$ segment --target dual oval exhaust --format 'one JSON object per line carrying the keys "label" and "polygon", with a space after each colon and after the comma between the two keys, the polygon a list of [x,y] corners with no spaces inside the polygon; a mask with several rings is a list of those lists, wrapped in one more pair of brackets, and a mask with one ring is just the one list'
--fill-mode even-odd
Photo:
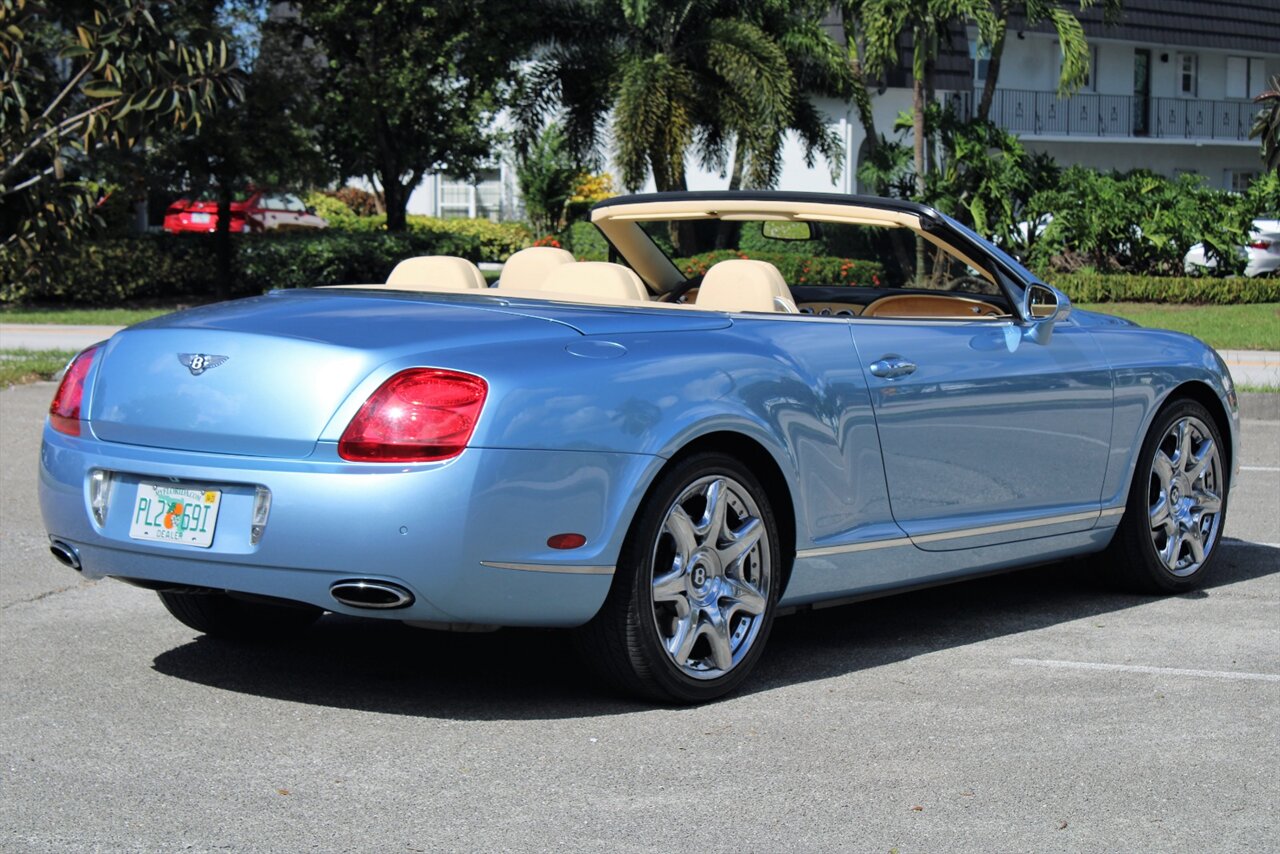
{"label": "dual oval exhaust", "polygon": [[330,595],[338,602],[353,608],[387,610],[407,607],[414,602],[414,595],[405,588],[391,582],[371,579],[346,579],[330,586]]}

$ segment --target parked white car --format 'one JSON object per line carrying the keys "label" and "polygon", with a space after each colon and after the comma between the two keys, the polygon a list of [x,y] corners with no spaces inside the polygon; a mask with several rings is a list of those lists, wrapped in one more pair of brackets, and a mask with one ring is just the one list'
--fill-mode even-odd
{"label": "parked white car", "polygon": [[[1247,246],[1237,247],[1238,256],[1247,260],[1243,275],[1250,277],[1280,274],[1280,216],[1254,219]],[[1207,255],[1204,245],[1199,243],[1190,248],[1184,259],[1184,267],[1187,273],[1205,272],[1216,268],[1216,260]]]}

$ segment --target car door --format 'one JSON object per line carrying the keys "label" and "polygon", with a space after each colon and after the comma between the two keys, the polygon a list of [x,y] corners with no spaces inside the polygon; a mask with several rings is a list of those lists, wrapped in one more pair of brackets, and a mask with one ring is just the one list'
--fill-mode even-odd
{"label": "car door", "polygon": [[894,518],[920,548],[932,550],[960,549],[1087,529],[1096,523],[1109,449],[1112,419],[1111,375],[1098,346],[1086,330],[1068,320],[1058,323],[1046,344],[1024,337],[1023,328],[1010,317],[973,319],[885,318],[872,316],[850,320],[856,352],[869,386]]}
{"label": "car door", "polygon": [[[994,275],[977,267],[971,257],[933,238],[933,245],[919,241],[920,251],[901,252],[908,266],[896,273],[897,285],[850,322],[856,352],[865,372],[878,431],[893,518],[920,548],[945,551],[1089,529],[1097,522],[1111,436],[1111,372],[1093,335],[1067,318],[1058,320],[1048,338],[1032,334]],[[905,233],[904,248],[914,248],[915,238]]]}

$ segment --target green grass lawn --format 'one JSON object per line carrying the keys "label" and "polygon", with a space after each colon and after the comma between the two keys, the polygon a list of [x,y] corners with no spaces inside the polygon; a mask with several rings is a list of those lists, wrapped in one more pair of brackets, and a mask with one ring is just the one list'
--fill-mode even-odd
{"label": "green grass lawn", "polygon": [[1234,349],[1280,350],[1280,303],[1268,303],[1241,305],[1202,305],[1131,303],[1107,303],[1080,304],[1079,308],[1120,316],[1134,321],[1145,327],[1164,328],[1192,334],[1219,350]]}
{"label": "green grass lawn", "polygon": [[54,374],[63,369],[75,353],[71,351],[53,350],[36,351],[18,350],[0,350],[0,387],[46,379],[51,379]]}
{"label": "green grass lawn", "polygon": [[55,309],[43,308],[11,308],[0,310],[0,323],[34,324],[93,325],[126,326],[177,310],[179,306],[152,308]]}

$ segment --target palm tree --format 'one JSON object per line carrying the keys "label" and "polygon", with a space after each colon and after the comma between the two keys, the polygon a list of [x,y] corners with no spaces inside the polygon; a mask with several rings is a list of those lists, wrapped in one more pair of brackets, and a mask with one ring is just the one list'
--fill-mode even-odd
{"label": "palm tree", "polygon": [[1261,138],[1261,155],[1265,168],[1280,174],[1280,76],[1273,76],[1270,82],[1270,88],[1265,90],[1254,98],[1255,103],[1264,104],[1263,109],[1259,111],[1249,136],[1250,139]]}
{"label": "palm tree", "polygon": [[[985,121],[989,116],[999,74],[1010,14],[1019,13],[1027,26],[1032,27],[1046,21],[1050,22],[1056,32],[1062,58],[1058,93],[1065,96],[1079,88],[1088,79],[1090,58],[1087,42],[1080,22],[1072,11],[1066,8],[1057,0],[991,0],[995,26],[987,46],[990,51],[988,70],[976,116]],[[1079,12],[1102,3],[1104,22],[1113,23],[1118,19],[1122,10],[1122,0],[1078,0]]]}
{"label": "palm tree", "polygon": [[987,0],[865,0],[857,5],[865,35],[867,64],[870,70],[881,73],[897,65],[899,40],[905,35],[910,37],[913,85],[913,131],[916,192],[923,197],[927,168],[925,153],[925,139],[926,83],[933,61],[937,58],[942,41],[948,37],[952,24],[957,21],[972,21],[977,24],[983,40],[989,43],[994,40],[995,23]]}
{"label": "palm tree", "polygon": [[812,0],[799,3],[768,0],[552,0],[545,18],[556,21],[554,30],[543,36],[541,53],[528,72],[516,110],[518,124],[528,139],[549,113],[557,113],[569,142],[581,157],[598,156],[605,128],[610,128],[623,186],[635,191],[651,176],[658,191],[685,190],[688,155],[696,150],[705,165],[727,171],[732,155],[731,186],[772,187],[779,177],[783,141],[788,131],[796,131],[811,160],[820,154],[838,168],[839,144],[808,97],[809,92],[843,93],[847,77],[840,50],[819,25],[826,5]]}

